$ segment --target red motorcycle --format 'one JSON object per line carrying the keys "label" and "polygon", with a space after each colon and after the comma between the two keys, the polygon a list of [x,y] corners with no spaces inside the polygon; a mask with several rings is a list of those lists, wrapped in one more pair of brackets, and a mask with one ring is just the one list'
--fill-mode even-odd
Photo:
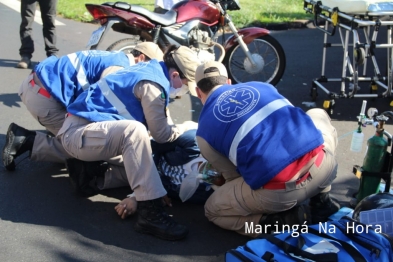
{"label": "red motorcycle", "polygon": [[[95,4],[85,4],[94,19],[99,20],[101,27],[92,34],[87,46],[91,49],[96,49],[110,27],[115,31],[131,35],[131,37],[117,41],[108,47],[107,50],[118,50],[129,51],[140,41],[151,41],[156,43],[164,50],[170,44],[183,45],[189,47],[197,53],[201,62],[215,60],[223,62],[233,83],[238,83],[250,81],[257,81],[266,82],[275,85],[279,82],[284,72],[286,63],[285,54],[282,47],[277,40],[272,37],[267,29],[254,27],[237,30],[226,10],[240,10],[239,0],[190,0],[177,3],[166,14],[158,14],[150,11],[140,6],[122,2],[110,2],[99,5]],[[227,25],[233,34],[225,41],[226,34],[224,30]],[[216,42],[221,34],[222,45]],[[218,59],[216,53],[217,49],[221,52]]]}

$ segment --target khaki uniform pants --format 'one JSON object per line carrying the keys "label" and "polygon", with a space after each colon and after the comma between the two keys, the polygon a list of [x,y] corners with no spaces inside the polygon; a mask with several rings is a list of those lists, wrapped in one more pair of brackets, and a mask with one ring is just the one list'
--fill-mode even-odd
{"label": "khaki uniform pants", "polygon": [[[33,86],[30,82],[33,78],[34,74],[30,74],[23,82],[19,90],[19,95],[28,110],[35,119],[49,131],[53,134],[56,135],[64,122],[66,110],[61,104],[52,97],[46,97],[39,93],[41,87],[36,84]],[[31,160],[38,161],[65,162],[65,159],[70,157],[63,148],[60,141],[41,132],[36,132],[37,134],[35,138],[31,155]]]}
{"label": "khaki uniform pants", "polygon": [[[307,113],[311,118],[315,125],[322,133],[324,141],[324,146],[325,155],[319,167],[313,165],[309,171],[311,175],[306,180],[291,188],[271,190],[265,189],[252,190],[242,177],[239,177],[226,183],[215,191],[206,202],[205,207],[205,214],[208,219],[217,225],[225,229],[236,231],[241,234],[246,234],[245,222],[247,222],[249,227],[252,223],[255,228],[263,214],[268,214],[275,213],[287,210],[291,208],[322,191],[326,192],[330,191],[330,186],[337,174],[337,164],[335,158],[335,152],[337,145],[337,134],[335,128],[331,125],[330,118],[324,110],[320,109],[311,109]],[[255,236],[258,234],[248,234],[247,235]]]}
{"label": "khaki uniform pants", "polygon": [[167,194],[166,193],[153,160],[149,136],[145,126],[137,121],[131,120],[127,120],[96,122],[90,122],[85,119],[72,115],[67,117],[62,128],[58,134],[65,150],[74,157],[84,161],[98,161],[103,160],[109,162],[116,157],[121,156],[123,165],[111,165],[105,175],[105,183],[102,188],[108,188],[129,185],[135,194],[137,201],[145,201],[159,198]]}

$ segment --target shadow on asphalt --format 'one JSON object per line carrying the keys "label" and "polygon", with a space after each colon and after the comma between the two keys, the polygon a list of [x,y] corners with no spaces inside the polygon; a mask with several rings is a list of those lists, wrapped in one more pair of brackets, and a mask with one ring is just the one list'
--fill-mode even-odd
{"label": "shadow on asphalt", "polygon": [[8,107],[21,107],[20,103],[22,102],[18,94],[16,93],[12,93],[14,94],[0,94],[0,103]]}
{"label": "shadow on asphalt", "polygon": [[[124,220],[120,219],[114,209],[118,202],[132,191],[127,187],[102,191],[100,195],[87,198],[78,197],[73,193],[65,165],[46,162],[34,162],[27,159],[19,161],[28,155],[27,153],[18,158],[16,170],[12,172],[6,171],[1,163],[0,180],[3,185],[0,197],[4,202],[0,207],[0,220],[11,222],[46,226],[48,237],[55,231],[72,231],[92,240],[100,242],[106,245],[111,245],[131,251],[136,252],[135,256],[149,254],[163,255],[168,254],[178,256],[205,256],[222,257],[226,251],[237,246],[245,243],[249,238],[230,231],[224,230],[212,224],[205,218],[203,205],[182,203],[177,200],[173,200],[173,207],[165,209],[176,220],[188,226],[190,233],[185,240],[176,242],[162,241],[151,236],[137,233],[133,230],[133,225],[136,221],[136,216]],[[65,234],[64,244],[71,241],[80,241],[79,246],[83,246],[87,249],[98,248],[84,242],[83,238],[71,239],[76,234]],[[5,142],[5,135],[0,133],[0,148],[2,149]],[[59,257],[66,259],[69,254],[58,253]],[[193,242],[193,249],[188,247]],[[177,248],[172,247],[177,244]]]}
{"label": "shadow on asphalt", "polygon": [[16,66],[19,61],[19,60],[2,59],[0,59],[0,60],[0,67],[9,67],[16,68]]}

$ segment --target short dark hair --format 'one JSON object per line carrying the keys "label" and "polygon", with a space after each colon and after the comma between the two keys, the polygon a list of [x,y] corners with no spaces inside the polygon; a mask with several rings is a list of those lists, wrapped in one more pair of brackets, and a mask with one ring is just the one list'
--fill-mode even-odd
{"label": "short dark hair", "polygon": [[131,50],[130,52],[134,57],[138,57],[142,54],[144,54],[145,58],[145,60],[146,62],[151,60],[152,59],[145,54],[135,49]]}
{"label": "short dark hair", "polygon": [[178,50],[177,49],[181,46],[171,45],[169,46],[168,46],[164,53],[163,60],[168,69],[171,68],[173,68],[178,72],[181,79],[185,79],[186,78],[185,76],[176,63],[173,57],[173,55],[172,51]]}
{"label": "short dark hair", "polygon": [[[210,92],[215,86],[220,85],[226,84],[228,78],[226,76],[218,75],[220,76],[207,77],[202,79],[197,83],[197,87],[204,93],[206,94]],[[209,67],[211,68],[207,68],[204,72],[205,74],[213,72],[219,72],[219,70],[218,69],[214,67]]]}

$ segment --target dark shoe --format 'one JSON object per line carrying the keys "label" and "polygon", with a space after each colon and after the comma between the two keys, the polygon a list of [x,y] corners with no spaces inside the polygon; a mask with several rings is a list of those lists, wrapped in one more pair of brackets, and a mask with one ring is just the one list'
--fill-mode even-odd
{"label": "dark shoe", "polygon": [[2,158],[4,167],[8,170],[11,171],[15,170],[15,159],[19,156],[28,151],[31,151],[34,143],[36,132],[28,130],[15,124],[16,123],[11,123],[8,129],[6,136],[6,142],[3,149],[3,154]]}
{"label": "dark shoe", "polygon": [[310,199],[309,205],[311,214],[312,222],[313,224],[317,224],[321,222],[326,222],[328,219],[328,217],[340,210],[340,204],[335,201],[331,199],[329,193],[320,193]]}
{"label": "dark shoe", "polygon": [[30,58],[26,56],[22,56],[21,61],[17,64],[17,68],[19,68],[26,69],[30,67],[31,63],[31,62]]}
{"label": "dark shoe", "polygon": [[281,212],[273,214],[265,215],[260,219],[259,223],[264,231],[263,233],[267,234],[272,233],[276,231],[279,232],[288,231],[288,225],[290,230],[294,225],[299,226],[303,225],[306,221],[306,225],[309,225],[311,222],[311,218],[309,210],[306,205],[298,205],[286,211]]}
{"label": "dark shoe", "polygon": [[154,199],[156,200],[143,201],[139,201],[137,209],[138,213],[138,218],[134,228],[137,232],[141,233],[150,234],[159,238],[173,241],[182,239],[186,237],[188,233],[187,227],[176,222],[165,212],[162,201],[161,199]]}
{"label": "dark shoe", "polygon": [[101,161],[88,162],[77,159],[66,159],[66,165],[68,170],[71,183],[76,193],[81,196],[87,197],[92,196],[96,194],[98,190],[95,184],[95,178],[97,177],[104,176],[108,168],[108,163]]}

